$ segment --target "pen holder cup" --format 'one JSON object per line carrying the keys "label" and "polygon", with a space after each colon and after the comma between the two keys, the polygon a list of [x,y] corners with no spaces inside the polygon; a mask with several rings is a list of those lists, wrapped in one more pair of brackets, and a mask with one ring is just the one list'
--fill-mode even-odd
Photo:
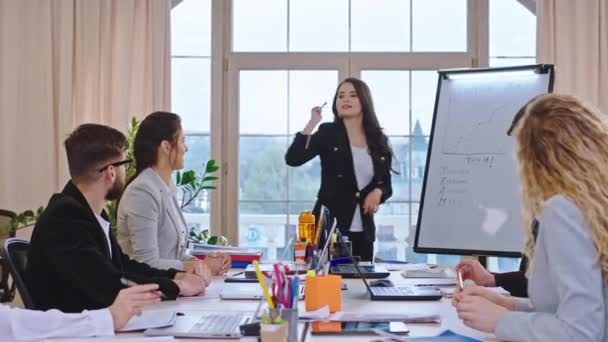
{"label": "pen holder cup", "polygon": [[323,276],[306,276],[305,299],[305,305],[306,311],[313,311],[327,305],[331,313],[341,311],[341,292],[342,280],[341,276],[335,275],[325,275]]}
{"label": "pen holder cup", "polygon": [[298,312],[297,307],[292,309],[287,309],[283,308],[280,315],[286,322],[288,326],[288,330],[287,341],[290,342],[298,342]]}
{"label": "pen holder cup", "polygon": [[288,334],[288,324],[285,322],[280,324],[260,324],[260,336],[262,342],[287,342]]}
{"label": "pen holder cup", "polygon": [[345,242],[336,242],[332,244],[332,257],[333,259],[342,258],[347,258],[351,256],[352,254],[352,244],[349,240]]}

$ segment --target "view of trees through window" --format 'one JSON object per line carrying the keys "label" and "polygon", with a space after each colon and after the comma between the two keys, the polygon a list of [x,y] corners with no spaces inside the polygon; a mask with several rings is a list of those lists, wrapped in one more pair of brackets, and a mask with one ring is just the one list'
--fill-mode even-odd
{"label": "view of trees through window", "polygon": [[[294,169],[285,164],[284,155],[296,132],[302,129],[310,116],[311,107],[327,102],[323,112],[323,121],[332,121],[331,104],[336,87],[345,71],[321,63],[317,68],[290,66],[286,59],[279,68],[244,66],[238,69],[236,84],[228,84],[227,89],[238,89],[237,93],[222,92],[221,96],[235,103],[237,117],[239,131],[215,141],[210,126],[211,113],[212,55],[220,52],[212,51],[212,0],[182,0],[172,10],[172,109],[182,116],[189,151],[186,156],[186,169],[200,169],[205,161],[211,157],[211,144],[237,144],[238,168],[238,244],[263,248],[270,259],[282,253],[288,238],[294,234],[299,211],[312,209],[319,186],[320,168],[318,158]],[[231,5],[231,23],[225,58],[229,64],[234,57],[254,52],[299,56],[305,61],[307,52],[351,63],[351,53],[365,52],[380,62],[391,52],[462,53],[467,53],[467,0],[232,0]],[[437,80],[436,68],[421,68],[415,65],[387,69],[351,64],[347,72],[366,81],[371,89],[379,120],[390,140],[395,156],[392,167],[400,173],[392,176],[394,195],[377,213],[377,256],[388,259],[455,264],[460,256],[416,254],[412,249],[433,114]],[[533,64],[535,60],[535,16],[515,0],[489,0],[489,66]],[[204,193],[186,209],[188,221],[201,227],[209,227],[210,203],[209,194]],[[495,270],[515,269],[519,260],[506,258],[493,258],[490,264]]]}

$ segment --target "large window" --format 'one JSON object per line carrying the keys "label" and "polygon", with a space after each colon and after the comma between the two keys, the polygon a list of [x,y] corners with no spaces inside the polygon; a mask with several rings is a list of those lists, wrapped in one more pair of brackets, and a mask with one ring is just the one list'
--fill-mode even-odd
{"label": "large window", "polygon": [[[171,49],[172,81],[171,98],[172,106],[171,110],[181,116],[187,144],[189,151],[185,156],[185,170],[191,170],[202,171],[203,165],[210,157],[210,116],[211,54],[211,0],[185,0],[178,3],[171,11]],[[187,220],[190,225],[205,229],[209,227],[209,214],[210,204],[208,192],[202,192],[199,197],[184,209]]]}
{"label": "large window", "polygon": [[467,52],[467,0],[331,0],[233,0],[232,47],[234,52],[425,52],[433,51],[444,52]]}
{"label": "large window", "polygon": [[[489,30],[489,65],[493,67],[517,65],[527,65],[536,63],[536,19],[535,15],[517,1],[513,0],[506,1],[502,0],[490,0],[489,5],[489,21],[490,25]],[[520,261],[520,258],[488,258],[488,267],[493,271],[497,271],[501,272],[518,270]],[[512,23],[517,23],[517,25],[512,25]]]}
{"label": "large window", "polygon": [[[288,240],[295,232],[298,213],[302,210],[312,208],[319,184],[320,166],[317,159],[299,168],[290,168],[286,165],[284,157],[293,135],[302,129],[310,116],[308,107],[311,103],[320,105],[324,102],[331,102],[331,95],[338,80],[338,72],[334,70],[257,70],[253,71],[240,71],[239,80],[239,204],[239,242],[244,245],[254,246],[265,250],[268,258],[275,259],[277,247],[282,251]],[[326,111],[323,120],[330,121],[332,115]]]}
{"label": "large window", "polygon": [[489,54],[490,58],[489,62],[490,66],[502,66],[534,64],[536,61],[536,16],[516,0],[489,0]]}
{"label": "large window", "polygon": [[[274,258],[282,253],[289,238],[294,234],[298,213],[313,206],[319,186],[320,168],[318,158],[296,169],[285,166],[284,155],[296,132],[301,130],[309,118],[311,107],[328,102],[323,113],[324,121],[332,120],[331,102],[337,83],[348,76],[360,77],[370,85],[380,122],[389,138],[395,154],[393,168],[400,173],[393,176],[393,196],[377,215],[377,257],[453,264],[459,259],[455,256],[415,254],[412,250],[436,91],[438,69],[479,66],[496,66],[535,63],[535,16],[515,0],[237,0],[182,0],[172,9],[172,109],[183,116],[190,151],[187,156],[187,168],[196,168],[210,157],[223,161],[222,185],[213,213],[220,225],[220,231],[234,242],[265,249],[267,257]],[[209,194],[204,194],[188,211],[190,220],[204,226],[209,224]],[[493,268],[503,270],[513,268],[518,260],[492,259]],[[221,134],[209,128],[214,120],[220,123]],[[487,21],[470,13],[488,13]],[[488,41],[478,41],[479,37],[489,37]],[[215,147],[211,156],[211,142]],[[220,31],[211,33],[211,27]]]}
{"label": "large window", "polygon": [[[290,168],[285,165],[284,155],[296,132],[302,129],[310,116],[310,109],[325,102],[330,104],[339,80],[348,76],[362,77],[370,86],[380,121],[395,151],[394,168],[400,172],[393,176],[394,195],[377,214],[377,256],[392,259],[427,260],[427,255],[416,255],[412,252],[413,238],[425,164],[436,89],[437,75],[433,69],[471,66],[468,57],[467,0],[402,1],[339,0],[333,1],[312,0],[268,1],[234,0],[232,8],[232,40],[229,64],[235,75],[228,80],[238,84],[234,91],[236,118],[238,125],[238,172],[239,244],[265,248],[271,259],[281,252],[295,229],[299,211],[313,208],[319,185],[320,171],[318,158],[300,167]],[[458,260],[450,256],[431,257],[429,261],[450,262]],[[425,67],[425,57],[435,58],[438,62],[431,68]],[[330,105],[324,110],[324,120],[332,120]],[[405,57],[394,62],[384,62],[388,55]],[[287,69],[277,69],[274,65],[286,65]],[[454,53],[455,58],[444,53]]]}

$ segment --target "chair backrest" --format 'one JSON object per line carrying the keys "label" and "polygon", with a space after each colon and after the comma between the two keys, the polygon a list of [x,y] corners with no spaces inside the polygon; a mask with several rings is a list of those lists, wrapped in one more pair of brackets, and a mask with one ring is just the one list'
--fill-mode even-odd
{"label": "chair backrest", "polygon": [[[14,282],[9,283],[9,274],[8,270],[0,256],[0,302],[9,302],[13,300],[15,293],[15,286]],[[5,227],[16,217],[16,213],[8,210],[0,209],[0,228]],[[15,237],[15,231],[8,233],[8,237]],[[6,237],[3,233],[0,238]]]}
{"label": "chair backrest", "polygon": [[25,240],[14,238],[8,238],[0,248],[0,252],[18,290],[26,309],[35,309],[34,303],[24,280],[24,276],[27,263],[27,256],[30,243]]}

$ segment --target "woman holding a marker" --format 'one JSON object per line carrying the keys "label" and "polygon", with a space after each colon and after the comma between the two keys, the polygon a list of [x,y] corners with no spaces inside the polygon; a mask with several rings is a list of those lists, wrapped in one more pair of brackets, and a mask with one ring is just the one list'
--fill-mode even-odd
{"label": "woman holding a marker", "polygon": [[530,267],[527,273],[529,298],[505,297],[483,287],[469,287],[456,291],[453,301],[459,316],[467,326],[495,334],[499,340],[518,341],[608,341],[608,194],[604,186],[608,181],[608,121],[607,116],[586,106],[572,96],[546,94],[533,99],[516,114],[508,134],[516,137],[520,173],[527,239],[525,254],[528,258]]}
{"label": "woman holding a marker", "polygon": [[347,236],[352,243],[353,255],[358,256],[365,261],[371,261],[373,257],[373,245],[375,238],[375,230],[374,215],[380,206],[392,195],[391,173],[392,150],[376,116],[370,91],[364,82],[355,78],[346,78],[338,87],[333,100],[332,109],[334,117],[333,122],[321,124],[316,132],[312,133],[321,120],[322,105],[311,109],[311,118],[303,130],[297,134],[286,154],[286,163],[291,166],[299,166],[319,155],[321,162],[321,184],[313,212],[318,216],[320,205],[326,206],[332,216],[336,218],[338,227],[343,235]]}

